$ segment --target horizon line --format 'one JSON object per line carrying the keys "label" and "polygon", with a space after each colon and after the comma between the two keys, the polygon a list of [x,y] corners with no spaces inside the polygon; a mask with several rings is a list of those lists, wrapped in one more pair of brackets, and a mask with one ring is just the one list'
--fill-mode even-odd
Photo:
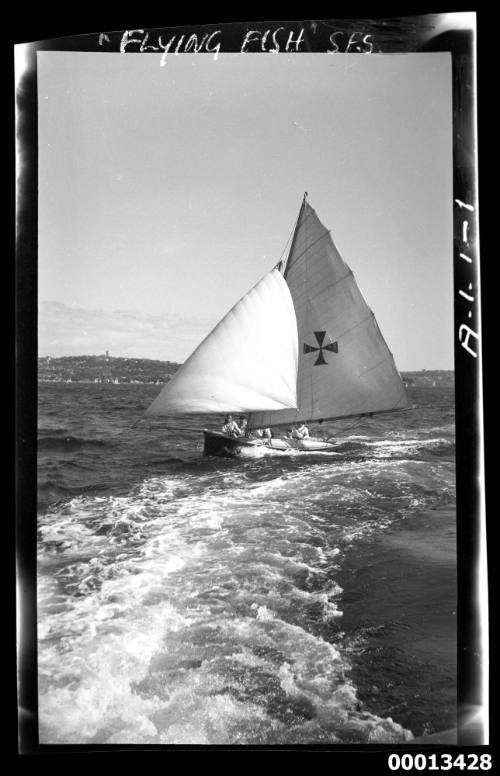
{"label": "horizon line", "polygon": [[[115,359],[153,361],[157,361],[165,363],[176,364],[182,365],[186,362],[181,362],[164,358],[156,358],[141,356],[126,356],[106,355],[106,351],[103,353],[93,353],[71,354],[58,356],[46,355],[42,355],[38,354],[37,359],[44,359],[78,358],[89,357]],[[454,366],[452,367],[428,367],[397,369],[401,372],[424,371],[449,371],[454,372],[455,370]]]}

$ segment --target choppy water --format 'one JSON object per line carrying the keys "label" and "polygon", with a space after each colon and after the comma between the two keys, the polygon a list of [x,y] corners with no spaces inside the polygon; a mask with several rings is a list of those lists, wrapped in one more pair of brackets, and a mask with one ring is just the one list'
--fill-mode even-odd
{"label": "choppy water", "polygon": [[[38,558],[40,738],[45,743],[281,744],[404,741],[422,732],[411,728],[413,698],[402,689],[403,721],[381,714],[363,699],[352,668],[353,638],[343,631],[344,602],[349,597],[341,585],[343,571],[360,550],[425,511],[454,504],[454,417],[452,389],[412,389],[411,398],[421,409],[363,420],[323,425],[323,431],[337,434],[336,454],[291,453],[242,460],[202,458],[200,429],[215,426],[211,418],[146,422],[130,428],[159,390],[152,385],[40,385],[39,402],[39,550]],[[427,710],[420,706],[414,713],[425,724]],[[357,661],[364,661],[358,638]]]}

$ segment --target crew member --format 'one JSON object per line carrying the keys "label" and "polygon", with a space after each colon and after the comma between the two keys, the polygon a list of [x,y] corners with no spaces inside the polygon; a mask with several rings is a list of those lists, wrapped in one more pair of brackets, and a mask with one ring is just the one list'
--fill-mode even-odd
{"label": "crew member", "polygon": [[296,439],[304,439],[309,438],[309,431],[307,427],[303,421],[297,426],[295,426],[292,432],[292,437]]}
{"label": "crew member", "polygon": [[241,434],[240,428],[239,428],[237,423],[233,419],[232,415],[227,415],[225,418],[225,422],[221,429],[223,433],[232,436],[240,436]]}

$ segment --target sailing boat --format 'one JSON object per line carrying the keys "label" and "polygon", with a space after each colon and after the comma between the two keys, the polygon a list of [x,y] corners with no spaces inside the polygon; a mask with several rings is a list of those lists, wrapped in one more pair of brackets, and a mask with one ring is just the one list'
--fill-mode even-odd
{"label": "sailing boat", "polygon": [[308,202],[306,192],[301,205],[286,262],[281,262],[235,305],[179,369],[146,411],[146,415],[166,415],[182,413],[248,413],[247,436],[233,437],[221,432],[204,430],[204,455],[238,455],[246,448],[265,445],[276,450],[300,449],[312,452],[334,450],[334,443],[319,438],[295,439],[283,433],[267,439],[252,439],[252,431],[264,428],[289,427],[300,422],[323,421],[399,410],[410,406],[405,389],[391,353],[350,269],[341,257],[327,229]]}

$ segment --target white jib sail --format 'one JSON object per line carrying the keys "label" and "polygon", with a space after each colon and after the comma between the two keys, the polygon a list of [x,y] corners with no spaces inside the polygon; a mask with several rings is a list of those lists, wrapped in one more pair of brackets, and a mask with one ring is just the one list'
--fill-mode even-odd
{"label": "white jib sail", "polygon": [[215,413],[261,411],[297,407],[298,332],[294,307],[289,289],[280,272],[272,270],[232,308],[173,376],[147,410],[145,415],[166,415],[176,413]]}

